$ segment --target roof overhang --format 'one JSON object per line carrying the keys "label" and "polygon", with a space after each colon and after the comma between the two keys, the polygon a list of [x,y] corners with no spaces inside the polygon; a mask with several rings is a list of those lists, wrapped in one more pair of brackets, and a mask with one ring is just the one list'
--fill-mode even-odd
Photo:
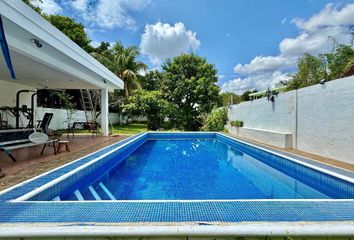
{"label": "roof overhang", "polygon": [[[2,16],[5,33],[10,51],[10,53],[16,76],[16,80],[11,79],[9,72],[3,60],[2,54],[0,54],[0,80],[4,80],[37,88],[41,88],[46,87],[50,88],[73,89],[102,89],[107,88],[110,90],[123,88],[123,81],[115,75],[65,35],[28,6],[20,0],[0,0],[0,13]],[[43,46],[39,49],[30,39],[38,39]]]}

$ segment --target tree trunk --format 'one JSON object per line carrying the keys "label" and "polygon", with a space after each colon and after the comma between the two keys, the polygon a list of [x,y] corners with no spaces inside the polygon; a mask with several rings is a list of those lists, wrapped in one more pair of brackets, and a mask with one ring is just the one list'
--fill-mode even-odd
{"label": "tree trunk", "polygon": [[126,100],[128,100],[129,96],[128,84],[127,81],[122,80],[124,81],[124,92]]}

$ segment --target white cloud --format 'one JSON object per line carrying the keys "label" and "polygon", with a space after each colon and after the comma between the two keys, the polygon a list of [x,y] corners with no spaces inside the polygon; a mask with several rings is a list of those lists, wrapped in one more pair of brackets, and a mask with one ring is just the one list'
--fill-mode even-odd
{"label": "white cloud", "polygon": [[87,9],[88,5],[88,1],[86,0],[75,0],[71,2],[71,6],[75,9],[79,11],[85,11]]}
{"label": "white cloud", "polygon": [[273,73],[267,73],[255,75],[251,75],[243,78],[241,77],[236,78],[221,85],[221,88],[222,92],[234,92],[237,94],[241,94],[246,91],[255,89],[260,90],[264,90],[268,88],[268,87],[272,88],[276,85],[275,84],[280,82],[283,81],[289,80],[289,77],[287,73],[279,72],[281,71],[277,71]]}
{"label": "white cloud", "polygon": [[225,83],[222,86],[223,91],[229,90],[240,93],[246,90],[254,88],[261,90],[266,89],[270,84],[287,77],[286,71],[295,67],[298,58],[305,53],[316,54],[328,52],[333,48],[333,42],[328,39],[333,36],[337,42],[349,44],[351,37],[349,32],[354,23],[354,3],[345,5],[341,8],[337,8],[330,4],[325,6],[325,8],[307,20],[297,18],[290,21],[298,27],[299,31],[299,35],[294,38],[286,38],[281,41],[279,45],[279,55],[273,56],[257,56],[248,63],[244,64],[239,63],[234,68],[235,73],[243,75],[235,79]]}
{"label": "white cloud", "polygon": [[31,0],[31,3],[35,6],[41,8],[43,13],[50,15],[51,14],[57,14],[61,12],[62,10],[62,8],[53,0],[46,0],[42,1],[38,0]]}
{"label": "white cloud", "polygon": [[94,1],[86,0],[73,0],[68,3],[84,20],[88,24],[94,25],[102,28],[111,29],[116,27],[126,29],[134,30],[137,28],[135,19],[133,18],[132,13],[135,12],[140,11],[150,4],[152,1],[136,0],[114,0],[116,1],[108,0],[98,0]]}
{"label": "white cloud", "polygon": [[354,24],[354,4],[348,4],[341,9],[337,8],[332,4],[327,4],[325,8],[318,13],[314,15],[307,21],[303,19],[296,18],[291,21],[296,24],[297,27],[304,30],[309,32],[316,31],[321,28],[325,27],[338,26],[349,26]]}
{"label": "white cloud", "polygon": [[281,56],[256,56],[250,63],[242,65],[243,64],[238,64],[234,67],[234,71],[237,73],[244,74],[249,74],[263,72],[272,72],[276,70],[280,70],[294,65],[296,63],[296,59],[292,58],[288,58]]}
{"label": "white cloud", "polygon": [[306,21],[306,20],[298,18],[293,19],[292,22],[299,28],[300,34],[295,38],[285,38],[279,45],[281,55],[288,57],[298,57],[306,53],[317,54],[327,52],[331,49],[333,43],[329,41],[329,37],[334,37],[338,43],[349,43],[351,37],[349,33],[350,28],[354,25],[354,4],[348,4],[340,9],[335,7],[331,4],[327,4],[325,8],[318,13],[314,15]]}
{"label": "white cloud", "polygon": [[198,49],[200,45],[200,41],[196,37],[196,33],[186,29],[183,23],[176,23],[173,25],[157,22],[156,24],[150,25],[146,25],[145,30],[141,37],[140,49],[142,54],[147,55],[149,59],[153,64],[157,65],[166,59],[180,55],[180,54],[190,52]]}

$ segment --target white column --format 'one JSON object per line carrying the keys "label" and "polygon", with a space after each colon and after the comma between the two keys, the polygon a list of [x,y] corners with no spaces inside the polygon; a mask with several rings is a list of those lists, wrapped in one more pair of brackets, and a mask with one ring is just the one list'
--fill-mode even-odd
{"label": "white column", "polygon": [[108,116],[109,112],[108,105],[108,90],[106,87],[105,89],[101,89],[101,126],[102,132],[104,136],[108,136],[109,134],[109,121]]}

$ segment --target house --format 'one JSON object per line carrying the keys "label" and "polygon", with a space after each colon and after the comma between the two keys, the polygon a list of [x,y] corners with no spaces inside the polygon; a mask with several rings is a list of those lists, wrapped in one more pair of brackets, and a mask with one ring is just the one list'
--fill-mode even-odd
{"label": "house", "polygon": [[28,108],[31,106],[32,94],[35,102],[35,95],[33,91],[44,88],[55,89],[99,89],[101,96],[101,126],[103,135],[108,135],[108,92],[117,89],[123,88],[123,81],[111,72],[80,47],[28,6],[20,0],[0,0],[0,13],[12,63],[15,75],[15,79],[12,78],[8,67],[6,64],[3,54],[0,54],[0,109],[12,108],[16,107],[16,96],[19,90],[28,90],[20,93],[18,104],[21,108],[24,104]]}

